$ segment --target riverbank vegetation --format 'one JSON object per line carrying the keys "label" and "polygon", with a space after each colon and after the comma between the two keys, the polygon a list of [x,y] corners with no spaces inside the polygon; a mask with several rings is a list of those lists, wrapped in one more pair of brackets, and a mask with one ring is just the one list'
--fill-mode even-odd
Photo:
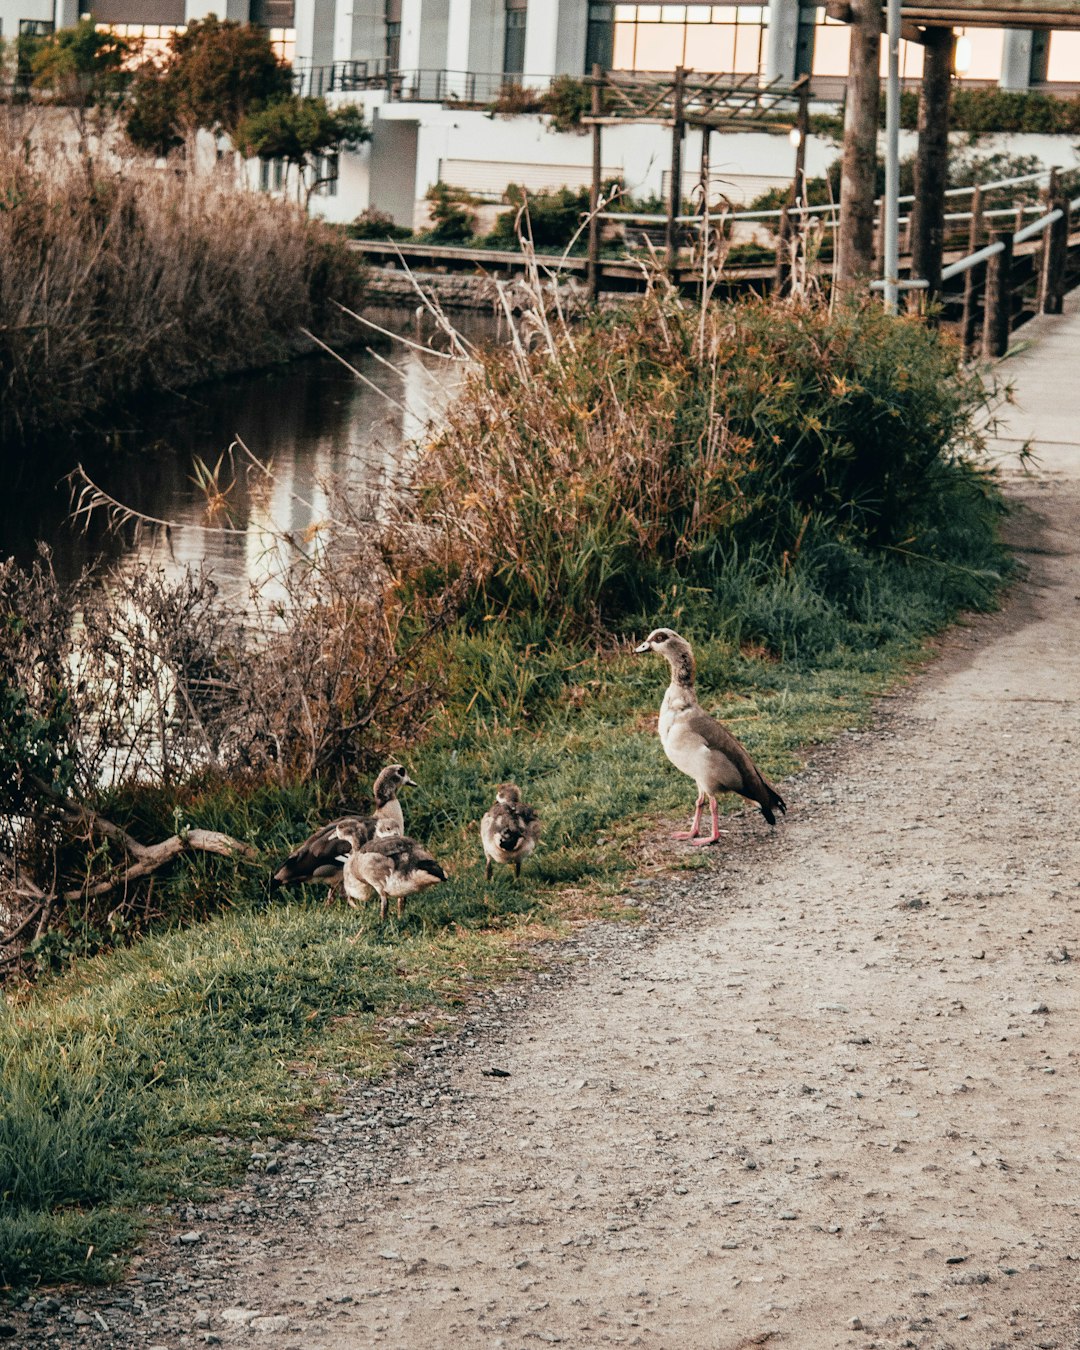
{"label": "riverbank vegetation", "polygon": [[136,393],[173,388],[283,359],[299,350],[301,326],[328,336],[341,328],[335,300],[354,306],[361,292],[359,264],[337,231],[307,219],[294,205],[243,193],[217,175],[175,173],[133,163],[117,173],[65,158],[55,147],[0,146],[0,256],[0,438],[7,444],[27,441],[54,427],[73,428]]}
{"label": "riverbank vegetation", "polygon": [[[335,518],[296,548],[284,596],[244,623],[199,585],[111,592],[130,634],[107,649],[113,688],[142,718],[136,770],[108,778],[85,761],[99,724],[71,645],[80,639],[69,623],[20,618],[15,596],[52,595],[48,575],[5,574],[0,674],[8,731],[0,755],[6,826],[2,901],[13,923],[30,914],[25,952],[8,947],[9,997],[0,1028],[0,1263],[4,1282],[107,1277],[140,1223],[140,1207],[169,1195],[197,1196],[244,1166],[247,1138],[288,1131],[345,1084],[385,1070],[415,1038],[450,1023],[483,983],[541,958],[536,944],[597,913],[633,920],[623,885],[663,867],[708,865],[698,852],[655,843],[658,822],[688,809],[686,783],[661,757],[653,724],[665,676],[628,654],[628,638],[668,623],[696,642],[703,701],[729,723],[773,780],[797,769],[804,748],[866,718],[872,695],[910,666],[924,637],[963,609],[991,606],[1007,566],[995,532],[1001,505],[980,453],[987,395],[945,335],[873,307],[752,301],[697,309],[659,288],[639,304],[571,326],[526,315],[507,350],[473,353],[464,391],[388,504],[335,492]],[[407,826],[446,865],[450,879],[385,927],[312,893],[270,893],[268,865],[314,825],[364,794],[364,780],[388,757],[405,760],[420,784],[404,802]],[[544,819],[544,842],[520,884],[484,880],[476,823],[500,780],[517,779]],[[127,862],[112,825],[143,841],[199,828],[224,832],[261,853],[199,854],[130,887],[113,885]]]}

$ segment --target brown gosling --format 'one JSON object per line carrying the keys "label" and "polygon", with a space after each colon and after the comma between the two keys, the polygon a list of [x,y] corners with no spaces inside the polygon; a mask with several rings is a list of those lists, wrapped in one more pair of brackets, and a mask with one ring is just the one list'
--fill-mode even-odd
{"label": "brown gosling", "polygon": [[[695,662],[690,644],[671,629],[655,629],[635,651],[639,653],[654,651],[668,660],[672,678],[661,705],[658,731],[663,748],[670,761],[697,784],[699,792],[690,831],[674,833],[673,838],[692,841],[697,846],[714,844],[719,840],[717,794],[722,791],[733,791],[757,803],[768,824],[776,824],[774,809],[786,813],[786,804],[774,787],[765,779],[741,743],[723,725],[700,708],[695,691]],[[712,830],[709,836],[698,837],[703,807],[707,798],[710,806]]]}
{"label": "brown gosling", "polygon": [[514,783],[504,783],[498,788],[495,803],[484,815],[480,824],[481,839],[486,858],[485,877],[491,880],[494,862],[513,865],[516,879],[520,879],[522,862],[533,853],[539,838],[541,825],[535,810],[522,802],[520,789]]}
{"label": "brown gosling", "polygon": [[342,845],[343,836],[338,834],[339,827],[349,825],[362,837],[361,846],[375,837],[378,822],[385,821],[395,825],[398,834],[404,833],[404,819],[397,793],[402,786],[416,785],[403,765],[395,764],[383,769],[375,780],[374,787],[375,810],[372,816],[347,816],[333,821],[319,829],[295,849],[273,874],[272,883],[283,885],[314,881],[326,882],[333,893],[343,882],[343,868],[340,858],[344,851]]}
{"label": "brown gosling", "polygon": [[361,832],[348,822],[338,826],[339,837],[352,845],[351,851],[342,858],[344,888],[350,903],[361,903],[374,891],[380,898],[380,922],[386,919],[389,898],[394,897],[397,903],[397,918],[403,918],[405,898],[447,879],[445,871],[422,845],[396,831],[392,821],[379,821],[375,838],[369,841],[361,841]]}

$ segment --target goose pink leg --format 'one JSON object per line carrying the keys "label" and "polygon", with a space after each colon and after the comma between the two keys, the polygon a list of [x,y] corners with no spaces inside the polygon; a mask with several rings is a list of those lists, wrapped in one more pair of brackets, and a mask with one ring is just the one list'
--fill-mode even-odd
{"label": "goose pink leg", "polygon": [[707,846],[717,843],[720,837],[720,832],[718,828],[718,812],[717,799],[710,795],[709,799],[712,829],[711,835],[707,837],[695,838],[690,841],[696,846]]}
{"label": "goose pink leg", "polygon": [[689,831],[675,832],[671,837],[677,840],[693,840],[697,836],[701,821],[702,811],[707,795],[703,793],[697,799],[695,812]]}

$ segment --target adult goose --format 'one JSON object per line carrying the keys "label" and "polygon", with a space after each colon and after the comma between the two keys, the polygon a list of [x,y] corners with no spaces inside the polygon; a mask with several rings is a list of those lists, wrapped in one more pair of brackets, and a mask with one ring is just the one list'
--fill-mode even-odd
{"label": "adult goose", "polygon": [[[774,811],[787,812],[783,799],[759,771],[747,751],[729,730],[702,709],[695,694],[695,662],[690,644],[671,629],[655,629],[635,651],[639,653],[654,651],[668,660],[672,678],[663,700],[659,717],[659,737],[669,761],[696,782],[699,792],[690,831],[675,833],[674,839],[688,839],[696,845],[714,844],[720,838],[716,797],[720,791],[733,791],[757,803],[768,824],[775,825]],[[698,838],[702,812],[707,797],[710,805],[712,834]]]}
{"label": "adult goose", "polygon": [[446,873],[430,853],[416,841],[397,833],[391,821],[382,820],[378,823],[376,837],[370,841],[363,841],[361,832],[354,822],[344,821],[337,825],[337,838],[351,844],[351,851],[342,857],[344,888],[350,903],[362,903],[374,889],[380,900],[380,921],[386,918],[389,898],[396,897],[398,918],[403,917],[405,898],[447,879]]}
{"label": "adult goose", "polygon": [[343,872],[340,856],[343,852],[342,837],[337,832],[341,825],[351,825],[365,843],[374,838],[378,823],[383,820],[395,827],[398,835],[404,832],[403,812],[397,794],[401,787],[416,784],[402,764],[392,764],[383,769],[375,780],[374,787],[375,810],[372,816],[348,816],[337,819],[322,827],[296,848],[272,875],[273,884],[284,885],[313,881],[324,882],[335,888],[341,884]]}
{"label": "adult goose", "polygon": [[540,821],[534,809],[522,802],[520,789],[514,783],[504,783],[498,787],[495,802],[482,818],[480,826],[481,839],[486,858],[485,877],[490,880],[495,862],[514,866],[516,878],[520,878],[522,862],[534,852],[540,833]]}

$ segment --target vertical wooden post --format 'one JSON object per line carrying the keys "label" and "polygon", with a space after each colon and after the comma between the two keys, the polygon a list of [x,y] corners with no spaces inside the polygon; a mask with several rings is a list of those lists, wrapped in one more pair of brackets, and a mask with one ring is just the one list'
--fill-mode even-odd
{"label": "vertical wooden post", "polygon": [[676,217],[681,213],[682,191],[682,142],[684,133],[683,110],[685,70],[680,65],[674,72],[673,121],[671,165],[671,177],[666,228],[666,261],[669,272],[674,273],[678,254],[678,228]]}
{"label": "vertical wooden post", "polygon": [[[593,303],[597,302],[600,291],[601,270],[600,263],[600,223],[598,216],[601,188],[602,165],[601,146],[601,126],[599,121],[592,122],[592,175],[590,193],[590,212],[588,232],[588,262],[587,273],[589,298]],[[603,105],[601,85],[602,67],[595,63],[592,68],[591,112],[593,119],[599,119]]]}
{"label": "vertical wooden post", "polygon": [[1061,314],[1063,310],[1064,287],[1068,245],[1070,204],[1067,197],[1061,196],[1047,204],[1052,209],[1061,209],[1063,215],[1048,228],[1045,247],[1043,253],[1040,283],[1040,311],[1047,314]]}
{"label": "vertical wooden post", "polygon": [[852,22],[845,113],[845,123],[840,202],[840,219],[837,237],[836,283],[847,290],[860,286],[872,272],[874,259],[875,189],[880,92],[880,55],[882,28],[882,8],[880,0],[852,0]]}
{"label": "vertical wooden post", "polygon": [[1002,251],[994,255],[988,260],[984,311],[983,354],[986,359],[998,358],[1005,355],[1008,349],[1011,324],[1012,293],[1011,280],[1013,249],[1013,232],[1011,226],[994,231],[994,242],[1001,242],[1004,246]]}
{"label": "vertical wooden post", "polygon": [[[977,309],[977,286],[976,277],[979,267],[971,267],[965,274],[961,336],[964,354],[970,353],[974,349]],[[968,240],[968,254],[974,253],[982,246],[984,231],[982,188],[977,186],[973,192],[971,207],[972,212]]]}
{"label": "vertical wooden post", "polygon": [[887,201],[884,193],[879,201],[875,225],[874,242],[873,268],[875,275],[884,275],[885,240]]}
{"label": "vertical wooden post", "polygon": [[945,220],[945,193],[947,185],[949,106],[954,46],[952,28],[927,28],[924,38],[924,63],[918,115],[918,141],[914,177],[915,200],[912,209],[912,276],[926,279],[929,283],[927,297],[931,300],[940,292]]}

